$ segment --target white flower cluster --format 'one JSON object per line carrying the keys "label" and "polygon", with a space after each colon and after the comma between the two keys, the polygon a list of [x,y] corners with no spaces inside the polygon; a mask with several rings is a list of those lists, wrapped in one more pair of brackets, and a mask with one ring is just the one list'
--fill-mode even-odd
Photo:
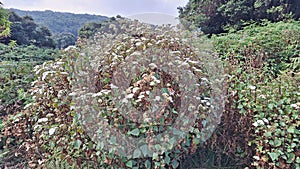
{"label": "white flower cluster", "polygon": [[252,125],[256,127],[266,125],[264,124],[269,124],[269,121],[265,118],[262,120],[258,120],[252,124]]}

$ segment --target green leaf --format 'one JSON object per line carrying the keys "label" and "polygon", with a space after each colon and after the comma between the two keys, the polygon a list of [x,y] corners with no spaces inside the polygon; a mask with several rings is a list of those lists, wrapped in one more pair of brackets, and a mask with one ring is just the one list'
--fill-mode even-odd
{"label": "green leaf", "polygon": [[170,157],[168,156],[166,156],[165,159],[166,164],[168,164],[169,166],[170,161]]}
{"label": "green leaf", "polygon": [[277,147],[279,147],[282,143],[282,142],[280,139],[276,139],[274,142],[274,146]]}
{"label": "green leaf", "polygon": [[149,150],[148,145],[144,145],[140,147],[140,148],[142,152],[145,157],[149,154]]}
{"label": "green leaf", "polygon": [[116,145],[117,144],[116,139],[115,135],[114,137],[113,135],[110,139],[110,143],[112,143]]}
{"label": "green leaf", "polygon": [[294,133],[295,132],[295,128],[292,126],[290,126],[287,130],[288,133]]}
{"label": "green leaf", "polygon": [[287,163],[293,163],[293,161],[294,161],[296,156],[295,155],[294,153],[290,153],[289,152],[288,157]]}
{"label": "green leaf", "polygon": [[133,154],[133,158],[140,158],[142,154],[140,150],[141,149],[136,148],[138,149],[135,149]]}
{"label": "green leaf", "polygon": [[50,141],[50,148],[54,148],[55,146],[55,145],[54,141]]}
{"label": "green leaf", "polygon": [[275,104],[268,104],[268,107],[271,111],[273,109],[274,105]]}
{"label": "green leaf", "polygon": [[296,159],[296,163],[300,164],[300,157],[297,157]]}
{"label": "green leaf", "polygon": [[74,143],[74,147],[75,149],[79,149],[82,144],[82,141],[80,140],[76,140]]}
{"label": "green leaf", "polygon": [[268,152],[268,154],[274,163],[275,162],[277,161],[279,156],[280,156],[280,153],[278,153]]}
{"label": "green leaf", "polygon": [[173,128],[172,131],[174,135],[178,135],[181,136],[185,134],[185,133],[180,130],[176,129],[177,128]]}
{"label": "green leaf", "polygon": [[172,162],[172,166],[173,168],[177,168],[179,166],[179,162],[177,160],[173,160]]}
{"label": "green leaf", "polygon": [[163,88],[161,89],[162,93],[166,93],[169,94],[169,90],[168,92],[167,88]]}
{"label": "green leaf", "polygon": [[133,161],[131,160],[127,162],[126,165],[127,167],[132,168],[133,166]]}
{"label": "green leaf", "polygon": [[151,162],[148,160],[145,161],[145,166],[147,169],[151,169]]}
{"label": "green leaf", "polygon": [[154,160],[158,160],[159,158],[158,153],[155,153],[154,151],[152,159],[153,157]]}
{"label": "green leaf", "polygon": [[138,136],[140,134],[140,130],[137,128],[133,130],[128,133],[135,136]]}

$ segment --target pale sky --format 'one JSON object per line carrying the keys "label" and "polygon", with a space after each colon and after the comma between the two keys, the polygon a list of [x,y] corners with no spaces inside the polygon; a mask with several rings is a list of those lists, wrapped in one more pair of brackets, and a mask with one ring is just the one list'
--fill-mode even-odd
{"label": "pale sky", "polygon": [[122,16],[128,16],[138,14],[151,12],[160,13],[166,14],[174,16],[178,16],[177,6],[185,6],[189,0],[0,0],[4,4],[4,8],[15,8],[25,10],[49,10],[63,12],[81,13],[96,14],[107,16],[115,16],[119,14]]}

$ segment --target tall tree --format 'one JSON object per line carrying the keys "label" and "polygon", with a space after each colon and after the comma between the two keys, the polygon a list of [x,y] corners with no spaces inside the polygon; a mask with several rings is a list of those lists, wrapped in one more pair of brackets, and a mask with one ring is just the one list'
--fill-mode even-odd
{"label": "tall tree", "polygon": [[9,36],[10,34],[10,23],[8,19],[8,11],[7,11],[3,8],[2,7],[3,3],[2,5],[2,2],[0,2],[0,37],[3,36]]}
{"label": "tall tree", "polygon": [[20,45],[34,45],[39,47],[54,48],[55,48],[55,44],[52,38],[51,39],[51,34],[50,30],[46,27],[38,25],[34,22],[33,18],[29,16],[20,17],[20,16],[13,12],[10,12],[9,16],[9,20],[12,24],[11,25],[11,36],[9,37],[2,38],[1,37],[0,42],[7,44],[12,40],[14,40]]}
{"label": "tall tree", "polygon": [[179,7],[179,17],[184,24],[192,25],[196,27],[201,29],[204,33],[209,34],[216,34],[226,32],[230,28],[237,30],[243,28],[243,22],[252,21],[260,22],[263,18],[275,22],[292,18],[298,19],[300,16],[300,2],[296,0],[189,0],[188,4],[184,7]]}

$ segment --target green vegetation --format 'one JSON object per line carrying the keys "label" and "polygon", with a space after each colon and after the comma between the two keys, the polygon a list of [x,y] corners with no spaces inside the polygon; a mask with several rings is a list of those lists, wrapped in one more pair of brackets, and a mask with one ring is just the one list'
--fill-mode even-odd
{"label": "green vegetation", "polygon": [[[80,29],[76,48],[62,52],[60,58],[56,50],[39,48],[34,46],[17,46],[13,40],[7,45],[0,44],[0,113],[4,117],[0,119],[0,168],[7,166],[38,168],[145,168],[246,168],[300,168],[300,21],[291,18],[299,18],[298,1],[288,1],[274,0],[262,1],[258,0],[252,1],[235,0],[219,1],[191,0],[187,6],[179,9],[184,27],[192,23],[192,29],[199,27],[209,35],[209,39],[199,31],[190,39],[199,40],[196,47],[185,38],[190,34],[186,31],[179,30],[174,32],[170,27],[155,27],[117,17],[101,23],[89,23]],[[157,144],[153,145],[150,141],[144,143],[163,152],[161,155],[155,154],[151,157],[131,158],[115,155],[113,149],[107,149],[97,145],[87,128],[92,130],[94,124],[99,124],[98,117],[107,119],[108,123],[129,137],[138,137],[147,138],[149,133],[158,133],[165,129],[161,123],[168,124],[178,120],[177,114],[178,102],[170,105],[170,100],[176,100],[179,93],[176,81],[166,74],[151,68],[140,69],[142,74],[130,78],[130,85],[140,88],[137,96],[130,88],[128,95],[129,100],[137,109],[146,110],[147,99],[138,99],[141,93],[153,90],[148,80],[148,73],[161,80],[159,88],[162,95],[171,96],[165,98],[169,104],[160,116],[158,125],[147,125],[133,121],[134,113],[128,112],[129,119],[123,117],[118,109],[114,109],[119,102],[111,95],[112,87],[111,82],[120,65],[134,66],[130,59],[142,58],[148,56],[146,50],[157,48],[179,54],[179,59],[191,59],[188,65],[203,72],[198,74],[193,72],[199,80],[207,78],[208,82],[199,87],[202,92],[198,94],[201,99],[211,96],[210,87],[213,83],[209,71],[218,74],[216,69],[200,63],[209,63],[218,57],[225,69],[226,80],[222,86],[226,89],[225,107],[221,121],[207,141],[200,145],[199,133],[205,122],[205,117],[213,113],[205,105],[200,105],[195,125],[190,127],[189,134],[182,140],[176,142],[176,146],[169,150],[163,149]],[[64,48],[68,41],[74,40],[73,34],[65,33],[56,36],[60,48]],[[91,104],[96,111],[89,115],[85,108],[80,107],[80,103],[86,105]],[[133,152],[134,157],[147,154],[149,149],[141,149]],[[215,52],[211,51],[207,44],[208,40],[214,45]],[[95,90],[89,91],[87,84],[95,86]],[[209,52],[209,55],[201,56],[197,52]],[[216,106],[218,100],[212,99],[210,104]],[[116,139],[111,139],[114,144],[119,144],[116,134]],[[20,17],[30,23],[33,19]],[[153,57],[161,55],[152,50]],[[93,72],[88,77],[84,71]],[[169,62],[175,64],[178,60],[174,59]],[[113,135],[99,135],[105,137],[110,137]],[[121,76],[126,80],[127,74]],[[76,97],[79,92],[81,97]]]}
{"label": "green vegetation", "polygon": [[[41,31],[44,32],[41,36],[36,37],[43,37],[51,33],[52,34],[51,39],[53,39],[56,48],[60,49],[65,48],[71,45],[75,45],[76,40],[78,35],[78,32],[80,28],[84,27],[85,24],[90,23],[96,22],[100,24],[108,19],[108,17],[97,15],[81,14],[77,14],[61,12],[54,12],[49,10],[43,11],[26,11],[15,9],[11,9],[9,10],[24,18],[31,18],[42,28]],[[49,38],[48,47],[52,42]],[[21,37],[19,31],[17,37]],[[51,31],[45,30],[47,28]],[[45,46],[45,44],[42,45]]]}
{"label": "green vegetation", "polygon": [[0,44],[0,83],[0,106],[1,104],[0,112],[2,115],[7,114],[12,114],[15,110],[15,108],[21,109],[25,102],[27,101],[25,97],[26,91],[30,88],[31,84],[34,80],[34,76],[33,71],[34,66],[44,63],[45,61],[52,60],[59,57],[57,50],[39,48],[34,46],[28,46],[26,47],[18,46],[12,41],[8,47],[8,45]]}
{"label": "green vegetation", "polygon": [[62,49],[66,48],[71,45],[75,45],[75,43],[77,39],[74,34],[70,33],[57,33],[59,34],[55,34],[51,37],[54,39],[56,46],[58,49]]}
{"label": "green vegetation", "polygon": [[45,26],[50,29],[50,30],[53,34],[64,33],[71,33],[77,37],[78,33],[78,31],[84,24],[92,22],[102,22],[108,19],[108,17],[98,15],[82,14],[77,14],[62,12],[56,12],[48,10],[44,11],[26,11],[15,9],[10,9],[10,11],[12,11],[16,13],[21,16],[31,16],[37,24]]}
{"label": "green vegetation", "polygon": [[[119,19],[113,23],[109,24],[110,28],[106,34],[100,34],[96,35],[96,41],[82,40],[77,49],[74,49],[65,54],[62,59],[55,62],[47,62],[35,68],[35,73],[38,78],[31,90],[34,100],[16,121],[7,121],[6,126],[3,130],[5,134],[5,139],[13,138],[21,142],[11,142],[5,146],[10,147],[16,144],[22,145],[20,151],[27,149],[25,157],[20,153],[16,153],[28,160],[28,165],[33,168],[39,165],[53,166],[58,161],[81,168],[91,166],[98,168],[128,167],[133,168],[150,168],[163,166],[175,168],[179,165],[179,158],[184,154],[195,150],[200,141],[200,135],[194,132],[201,123],[200,117],[196,123],[195,128],[187,127],[191,131],[184,140],[179,139],[172,150],[157,150],[162,151],[162,155],[153,153],[154,158],[148,158],[147,154],[150,150],[141,148],[140,153],[145,156],[140,159],[133,159],[116,155],[113,149],[109,149],[109,152],[98,146],[91,138],[86,129],[93,129],[93,124],[97,124],[86,119],[82,121],[85,116],[91,116],[83,110],[76,109],[77,104],[76,100],[87,97],[90,94],[89,87],[83,87],[89,84],[95,84],[97,88],[94,94],[100,93],[110,89],[110,80],[112,80],[113,71],[120,64],[125,63],[125,59],[136,59],[135,52],[145,52],[145,56],[149,48],[156,48],[160,50],[168,49],[172,52],[182,53],[182,57],[177,59],[171,60],[175,64],[180,61],[183,62],[188,57],[191,59],[189,64],[191,68],[199,67],[191,60],[213,60],[213,58],[199,57],[190,51],[195,46],[191,46],[183,39],[187,40],[188,36],[184,37],[181,32],[171,31],[171,28],[156,28],[136,22]],[[109,94],[101,95],[96,100],[103,100],[103,104],[97,103],[94,107],[99,106],[100,110],[93,114],[93,119],[97,120],[99,115],[107,118],[111,125],[116,127],[128,136],[132,135],[137,136],[145,137],[144,143],[147,147],[153,144],[146,141],[146,137],[150,139],[149,133],[158,133],[165,129],[166,124],[156,125],[141,124],[137,123],[129,125],[131,119],[124,119],[122,114],[112,111],[116,106],[111,103]],[[160,88],[165,95],[173,88],[175,94],[171,95],[171,100],[177,101],[176,95],[178,88],[171,80],[169,75],[147,68],[150,70],[144,70],[140,75],[147,73],[156,75],[162,81]],[[158,121],[165,121],[171,124],[177,118],[178,104],[172,104],[166,100],[170,105],[166,107]],[[89,75],[80,80],[78,76],[84,71],[95,71],[91,76],[97,75],[95,79],[89,79]],[[101,61],[103,71],[85,69]],[[143,80],[138,77],[133,77],[134,80],[132,86],[146,79],[145,75]],[[204,73],[194,75],[198,79],[209,76]],[[84,92],[76,99],[72,99],[71,95],[77,95],[78,91]],[[147,108],[144,99],[140,106],[141,109]],[[206,92],[200,95],[204,97],[209,97],[209,92]],[[96,101],[83,99],[87,104]],[[139,105],[135,98],[131,100],[135,105]],[[26,128],[20,128],[20,124],[26,125]],[[173,141],[177,142],[176,138],[167,138]],[[111,137],[110,133],[102,137]],[[141,89],[150,85],[144,84]],[[143,36],[136,36],[136,34],[143,34]],[[83,126],[81,122],[82,122],[89,126]],[[155,36],[158,31],[161,35]],[[170,55],[169,57],[174,57],[177,55]],[[83,70],[77,69],[83,66]],[[153,90],[147,87],[145,90]],[[110,41],[112,45],[107,45]],[[188,44],[190,48],[185,48]],[[212,113],[207,110],[207,114]],[[160,147],[159,144],[153,146]],[[114,38],[116,34],[120,35]],[[166,84],[170,83],[171,87]],[[188,75],[184,77],[188,79]],[[205,105],[201,105],[204,109]]]}
{"label": "green vegetation", "polygon": [[55,44],[52,38],[51,39],[51,34],[48,28],[41,26],[37,25],[30,16],[21,17],[14,13],[15,12],[10,12],[9,16],[9,20],[11,23],[11,32],[10,36],[4,37],[0,39],[0,43],[8,44],[12,41],[17,41],[15,42],[19,45],[26,45],[26,46],[30,45],[34,45],[38,47],[51,48],[55,48]]}
{"label": "green vegetation", "polygon": [[119,29],[120,31],[120,27],[119,22],[116,21],[116,18],[123,19],[122,18],[119,14],[115,19],[115,17],[112,17],[105,21],[100,23],[98,22],[93,22],[85,24],[82,28],[79,29],[78,34],[79,38],[88,39],[92,38],[97,33],[111,33],[116,34],[121,32],[115,32],[112,26],[109,26],[112,24],[116,26],[118,31]]}
{"label": "green vegetation", "polygon": [[0,37],[5,36],[6,36],[10,35],[10,22],[8,20],[8,11],[6,11],[6,10],[2,8],[2,4],[0,1]]}
{"label": "green vegetation", "polygon": [[[46,49],[38,48],[34,46],[29,46],[25,47],[21,46],[16,46],[16,44],[13,40],[9,45],[0,44],[0,127],[1,131],[0,140],[0,167],[2,168],[4,164],[13,165],[18,168],[21,168],[22,160],[23,159],[15,158],[11,161],[9,160],[5,161],[4,155],[8,152],[14,152],[14,150],[19,148],[15,147],[9,149],[5,148],[5,144],[11,141],[4,139],[3,135],[4,121],[9,120],[6,118],[16,119],[20,114],[25,105],[32,102],[32,98],[28,92],[28,90],[35,79],[34,75],[33,70],[35,66],[49,60],[53,60],[58,57],[58,51],[51,49]],[[16,165],[15,163],[20,163]]]}
{"label": "green vegetation", "polygon": [[193,24],[196,28],[200,28],[204,33],[209,34],[216,34],[221,33],[228,32],[228,30],[238,30],[245,26],[245,25],[249,25],[248,21],[255,22],[261,22],[261,20],[266,19],[273,22],[277,22],[283,20],[292,18],[297,19],[300,17],[300,2],[293,0],[225,0],[190,0],[186,6],[178,8],[180,13],[179,17],[183,23],[188,25]]}
{"label": "green vegetation", "polygon": [[[216,133],[217,143],[214,149],[220,151],[220,153],[227,153],[239,163],[246,163],[248,167],[251,164],[257,168],[274,168],[275,166],[281,168],[299,168],[299,158],[296,158],[299,151],[299,125],[300,95],[299,56],[300,52],[299,43],[300,38],[299,21],[288,21],[273,23],[268,22],[261,24],[254,24],[246,27],[242,30],[237,32],[215,36],[212,38],[215,44],[216,50],[228,65],[228,99],[227,110],[224,115],[225,122],[219,127],[223,127]],[[232,138],[232,134],[237,136]],[[223,147],[225,145],[232,148]]]}

